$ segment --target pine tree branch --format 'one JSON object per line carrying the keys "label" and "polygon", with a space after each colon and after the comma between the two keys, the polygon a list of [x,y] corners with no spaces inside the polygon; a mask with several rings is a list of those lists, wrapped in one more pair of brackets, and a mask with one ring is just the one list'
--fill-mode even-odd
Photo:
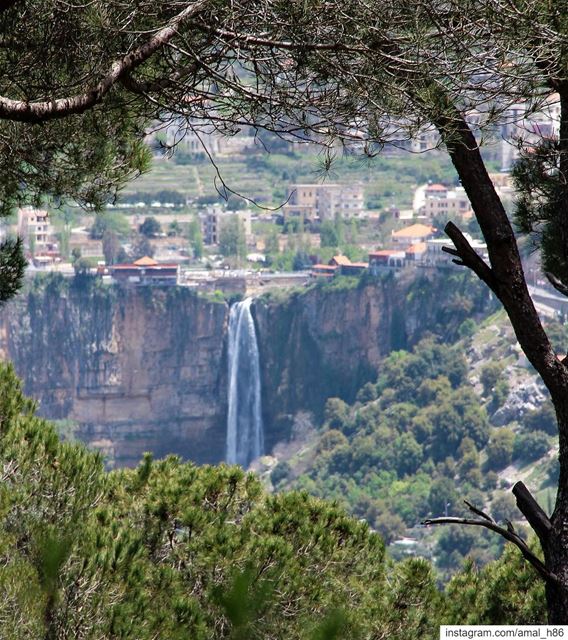
{"label": "pine tree branch", "polygon": [[76,114],[81,114],[101,102],[114,86],[134,70],[145,62],[158,50],[170,42],[182,24],[202,10],[208,4],[209,0],[199,0],[189,5],[169,22],[168,25],[157,31],[150,39],[128,54],[120,59],[115,61],[102,79],[93,87],[83,93],[68,97],[36,102],[28,102],[0,96],[0,119],[32,123],[39,123]]}

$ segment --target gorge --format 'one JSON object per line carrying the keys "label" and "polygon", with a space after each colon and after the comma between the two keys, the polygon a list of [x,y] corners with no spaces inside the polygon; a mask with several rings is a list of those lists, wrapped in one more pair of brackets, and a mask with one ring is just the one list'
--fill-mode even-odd
{"label": "gorge", "polygon": [[[28,394],[38,401],[40,414],[56,421],[77,438],[102,451],[110,466],[134,466],[146,450],[159,457],[172,453],[200,463],[216,463],[227,459],[227,425],[230,379],[228,360],[229,303],[215,296],[201,297],[186,287],[164,287],[116,288],[88,278],[65,279],[53,276],[33,279],[26,292],[3,308],[0,320],[0,357],[12,360]],[[350,280],[288,292],[268,293],[238,306],[248,309],[246,326],[255,329],[258,339],[259,370],[256,379],[261,388],[264,432],[264,452],[270,453],[275,444],[289,437],[295,414],[302,409],[320,417],[327,398],[337,396],[351,402],[362,385],[376,377],[383,357],[393,349],[415,342],[425,331],[439,327],[456,332],[460,322],[488,304],[487,297],[459,279],[450,287],[445,276],[445,300],[431,294],[436,285],[424,278],[405,281],[389,275],[376,279]],[[229,460],[242,461],[232,448]],[[452,325],[446,321],[451,309]]]}

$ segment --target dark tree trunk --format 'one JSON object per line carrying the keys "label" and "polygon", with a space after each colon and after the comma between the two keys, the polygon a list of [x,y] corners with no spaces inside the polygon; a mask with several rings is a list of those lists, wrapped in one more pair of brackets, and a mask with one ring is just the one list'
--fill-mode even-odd
{"label": "dark tree trunk", "polygon": [[[459,259],[458,263],[469,267],[492,289],[504,306],[521,347],[549,389],[556,411],[559,435],[559,453],[560,473],[557,499],[554,512],[550,519],[535,505],[540,514],[531,519],[530,509],[523,509],[517,496],[518,505],[539,537],[545,561],[546,591],[548,617],[550,624],[568,624],[568,366],[554,353],[529,294],[514,233],[502,204],[493,186],[482,159],[474,136],[462,115],[450,107],[434,119],[469,198],[487,244],[490,264],[486,264],[473,250],[455,225],[450,224],[445,228],[457,249],[449,251]],[[562,100],[561,152],[565,154],[560,160],[568,176],[568,98]],[[568,197],[559,207],[559,217],[568,224]],[[546,527],[540,526],[544,519]]]}
{"label": "dark tree trunk", "polygon": [[557,497],[554,512],[551,517],[552,527],[548,539],[542,544],[547,569],[558,578],[558,584],[547,580],[546,591],[548,618],[549,624],[568,624],[568,389],[562,398],[552,398],[556,408],[559,430],[559,453],[560,471]]}

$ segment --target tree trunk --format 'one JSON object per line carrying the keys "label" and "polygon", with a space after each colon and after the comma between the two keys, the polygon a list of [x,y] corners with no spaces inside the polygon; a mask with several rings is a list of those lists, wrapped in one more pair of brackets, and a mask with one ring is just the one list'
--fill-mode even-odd
{"label": "tree trunk", "polygon": [[[556,412],[558,425],[560,474],[555,509],[549,523],[541,511],[548,528],[542,529],[525,508],[523,512],[539,537],[544,555],[546,571],[550,574],[546,579],[546,595],[549,624],[568,624],[568,358],[561,362],[551,346],[529,294],[514,233],[502,204],[494,188],[482,159],[474,136],[462,115],[455,110],[450,110],[437,118],[436,123],[454,165],[469,198],[487,244],[490,261],[490,265],[485,264],[453,224],[445,228],[457,247],[450,251],[460,259],[460,263],[471,269],[491,288],[501,301],[507,313],[522,349],[542,378],[550,393]],[[568,171],[568,99],[563,99],[561,135],[562,165]],[[559,216],[568,223],[568,209],[565,202],[559,208]]]}
{"label": "tree trunk", "polygon": [[557,497],[554,512],[551,517],[552,527],[548,540],[543,543],[546,567],[558,580],[558,584],[547,580],[546,593],[548,620],[549,624],[568,624],[568,434],[568,388],[562,398],[553,398],[556,410],[559,429],[559,452],[560,472]]}

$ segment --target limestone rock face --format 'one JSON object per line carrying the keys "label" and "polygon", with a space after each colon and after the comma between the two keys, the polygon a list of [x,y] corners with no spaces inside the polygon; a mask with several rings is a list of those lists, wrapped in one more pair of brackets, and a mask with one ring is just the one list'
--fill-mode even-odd
{"label": "limestone rock face", "polygon": [[[136,465],[145,450],[159,456],[174,453],[199,463],[217,463],[225,458],[227,402],[227,334],[229,310],[227,303],[199,297],[186,287],[125,288],[106,286],[92,279],[36,278],[27,292],[2,309],[0,316],[0,357],[12,360],[28,394],[38,401],[40,414],[53,420],[70,420],[76,436],[106,453],[112,465]],[[268,455],[277,442],[287,441],[297,412],[307,411],[319,418],[329,396],[353,401],[359,388],[379,374],[381,360],[391,349],[413,344],[433,325],[437,301],[431,286],[421,285],[421,298],[409,286],[390,277],[322,287],[258,297],[252,305],[260,351],[265,450]]]}
{"label": "limestone rock face", "polygon": [[225,446],[226,374],[223,337],[226,330],[228,305],[200,299],[187,288],[127,288],[101,287],[91,283],[82,287],[54,280],[46,286],[19,298],[5,309],[0,320],[0,350],[4,359],[11,359],[24,382],[26,393],[38,400],[40,414],[51,419],[68,419],[79,424],[78,437],[90,444],[101,448],[117,466],[136,464],[144,451],[152,451],[157,457],[172,453],[204,463],[223,459]]}
{"label": "limestone rock face", "polygon": [[392,295],[387,295],[381,283],[345,289],[315,288],[301,294],[294,294],[284,301],[259,299],[254,306],[254,311],[260,343],[260,356],[262,371],[264,422],[270,426],[265,437],[268,452],[277,441],[287,438],[294,414],[299,410],[307,409],[317,414],[322,411],[327,398],[336,396],[352,402],[361,385],[376,378],[381,359],[391,350],[392,318]]}

